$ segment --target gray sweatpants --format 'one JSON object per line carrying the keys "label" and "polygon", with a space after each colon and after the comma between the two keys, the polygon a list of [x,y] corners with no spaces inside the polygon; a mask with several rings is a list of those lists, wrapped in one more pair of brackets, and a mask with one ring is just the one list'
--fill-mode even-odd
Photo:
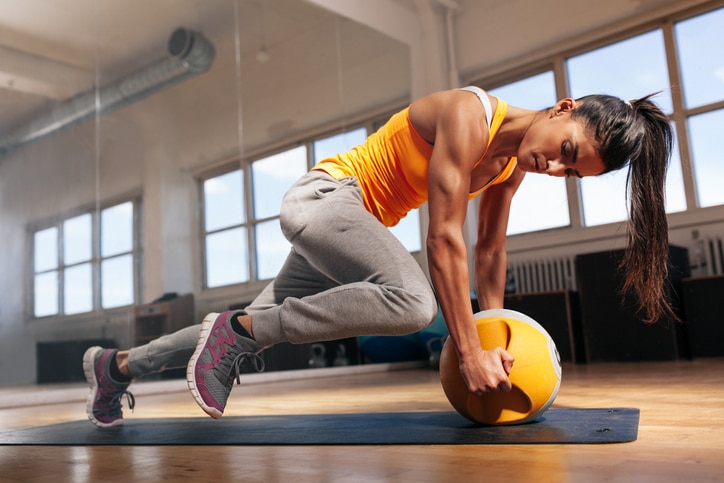
{"label": "gray sweatpants", "polygon": [[[365,209],[360,188],[355,178],[335,179],[323,172],[311,171],[303,177],[285,194],[279,219],[283,233],[292,244],[292,250],[278,275],[244,311],[252,315],[254,336],[262,347],[269,347],[280,342],[305,343],[365,335],[401,335],[415,332],[429,325],[437,315],[437,303],[429,282],[416,261],[390,231]],[[185,367],[198,342],[199,325],[194,325],[129,351],[129,368],[134,377],[174,368]]]}

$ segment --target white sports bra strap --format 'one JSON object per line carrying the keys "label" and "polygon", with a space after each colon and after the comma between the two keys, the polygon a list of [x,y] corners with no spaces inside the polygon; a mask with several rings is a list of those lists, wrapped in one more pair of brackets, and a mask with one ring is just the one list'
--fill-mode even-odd
{"label": "white sports bra strap", "polygon": [[484,91],[480,88],[476,86],[467,86],[465,87],[459,88],[456,90],[462,90],[472,92],[476,94],[481,102],[483,106],[486,113],[488,127],[490,130],[493,115],[492,106],[488,97]]}

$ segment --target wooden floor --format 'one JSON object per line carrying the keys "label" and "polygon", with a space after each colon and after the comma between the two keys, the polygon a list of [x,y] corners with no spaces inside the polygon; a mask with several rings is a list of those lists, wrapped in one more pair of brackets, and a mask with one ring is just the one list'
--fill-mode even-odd
{"label": "wooden floor", "polygon": [[[638,482],[676,482],[724,481],[724,358],[689,361],[564,366],[563,382],[555,405],[559,407],[637,407],[641,409],[639,436],[636,442],[608,445],[372,446],[222,447],[196,446],[152,447],[90,447],[0,446],[0,482],[57,482],[112,481],[135,482],[170,480],[272,482],[496,482],[596,482],[609,481]],[[267,374],[262,384],[251,379],[234,390],[226,414],[245,415],[344,412],[450,410],[434,370],[422,368],[399,370],[395,367],[381,366],[344,374],[323,369],[312,378],[284,380],[284,374]],[[85,387],[73,385],[60,387],[4,388],[0,392],[0,429],[7,430],[85,419]],[[183,380],[134,383],[131,387],[136,397],[136,410],[126,418],[205,416],[184,389]]]}

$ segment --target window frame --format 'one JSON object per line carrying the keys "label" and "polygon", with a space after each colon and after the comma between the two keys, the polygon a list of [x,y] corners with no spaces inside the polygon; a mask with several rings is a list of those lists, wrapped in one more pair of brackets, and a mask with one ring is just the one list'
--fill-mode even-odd
{"label": "window frame", "polygon": [[[677,142],[684,186],[684,195],[687,206],[685,210],[668,214],[670,230],[698,223],[714,223],[720,221],[724,204],[706,207],[698,206],[687,122],[690,117],[724,108],[724,100],[692,108],[685,108],[683,89],[675,88],[682,83],[675,34],[675,23],[724,8],[724,1],[717,5],[700,6],[679,11],[673,14],[668,13],[636,22],[636,26],[613,32],[596,32],[571,48],[570,41],[553,47],[533,61],[516,59],[511,65],[502,66],[490,75],[471,76],[465,83],[479,86],[485,89],[493,89],[551,69],[554,74],[557,94],[559,99],[569,96],[566,66],[566,59],[658,29],[662,31],[671,91],[673,110],[669,117],[676,130]],[[569,201],[570,225],[542,230],[510,235],[507,242],[509,254],[526,251],[576,245],[584,242],[619,239],[623,236],[625,221],[592,226],[584,226],[578,179],[566,179]]]}
{"label": "window frame", "polygon": [[[44,320],[62,320],[92,317],[108,311],[123,310],[133,306],[139,301],[142,287],[142,254],[141,241],[142,223],[141,219],[142,207],[141,195],[135,194],[111,200],[89,207],[88,205],[48,219],[31,223],[27,227],[28,252],[27,261],[27,295],[26,311],[28,315],[27,320],[33,321]],[[131,254],[133,283],[131,304],[108,308],[102,308],[102,291],[101,266],[103,261]],[[101,211],[128,202],[132,203],[132,248],[130,252],[115,253],[108,256],[101,256]],[[69,314],[65,313],[65,296],[64,271],[86,263],[91,263],[92,307],[90,311]],[[66,221],[89,213],[91,217],[91,259],[67,264],[63,261],[63,225]],[[35,275],[42,273],[49,273],[57,271],[57,312],[53,314],[35,316],[36,293],[35,288]],[[53,227],[57,229],[57,268],[35,272],[35,233]]]}
{"label": "window frame", "polygon": [[[256,152],[245,157],[242,161],[237,157],[227,161],[212,169],[200,172],[196,176],[198,190],[200,247],[201,255],[201,291],[218,290],[231,286],[250,285],[262,282],[267,279],[259,279],[257,261],[257,244],[255,238],[255,229],[258,224],[279,219],[279,215],[256,218],[254,211],[254,199],[252,173],[252,163],[304,146],[306,150],[306,169],[311,169],[312,149],[313,138],[305,141],[276,146],[272,149]],[[209,268],[207,262],[207,240],[209,235],[237,228],[244,228],[247,246],[247,261],[248,279],[237,282],[215,286],[209,286]],[[242,177],[244,212],[243,222],[210,231],[206,231],[206,205],[204,183],[211,179],[231,173],[238,170],[242,170]]]}

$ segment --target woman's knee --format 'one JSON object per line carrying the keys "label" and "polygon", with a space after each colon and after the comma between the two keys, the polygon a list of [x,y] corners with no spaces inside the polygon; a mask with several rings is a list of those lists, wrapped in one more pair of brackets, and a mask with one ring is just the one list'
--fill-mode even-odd
{"label": "woman's knee", "polygon": [[412,296],[407,300],[405,312],[406,315],[404,325],[405,323],[407,333],[413,333],[428,327],[436,318],[438,311],[438,303],[431,289],[430,292],[420,295]]}
{"label": "woman's knee", "polygon": [[439,306],[436,298],[431,290],[431,295],[426,299],[423,305],[428,309],[421,315],[420,322],[422,326],[420,329],[423,329],[429,326],[436,318],[438,314]]}

